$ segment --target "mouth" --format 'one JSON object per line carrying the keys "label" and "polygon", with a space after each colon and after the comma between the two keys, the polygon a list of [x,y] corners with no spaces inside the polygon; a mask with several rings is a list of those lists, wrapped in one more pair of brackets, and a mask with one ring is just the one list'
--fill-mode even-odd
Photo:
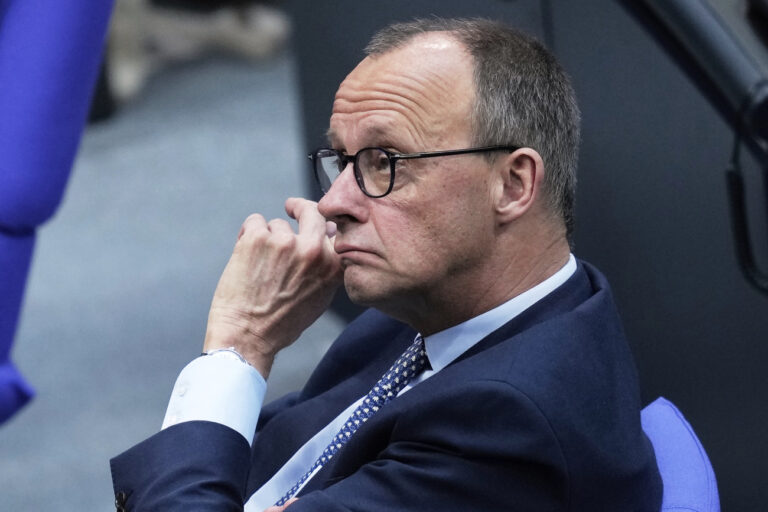
{"label": "mouth", "polygon": [[372,252],[362,248],[350,246],[344,246],[338,247],[333,248],[337,254],[342,257],[349,256],[356,254],[373,254]]}
{"label": "mouth", "polygon": [[378,256],[375,252],[361,247],[343,243],[337,240],[337,241],[334,247],[335,252],[340,256],[342,265],[345,267],[351,264],[360,264],[365,262],[371,258]]}
{"label": "mouth", "polygon": [[337,254],[342,255],[346,253],[355,252],[370,252],[363,248],[352,243],[345,241],[337,234],[337,235],[334,241],[334,249]]}

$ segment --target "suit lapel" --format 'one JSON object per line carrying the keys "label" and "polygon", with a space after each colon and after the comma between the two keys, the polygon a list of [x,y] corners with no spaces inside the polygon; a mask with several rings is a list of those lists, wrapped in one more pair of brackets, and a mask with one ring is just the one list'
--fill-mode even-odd
{"label": "suit lapel", "polygon": [[[382,329],[360,330],[367,333],[366,339],[351,339],[343,334],[330,350],[337,353],[326,355],[318,366],[296,402],[285,410],[277,413],[257,432],[252,449],[252,467],[247,487],[247,496],[266,483],[300,447],[327,425],[352,403],[368,392],[381,376],[412,342],[415,335],[413,330],[376,312],[367,315],[360,320],[377,325]],[[339,365],[340,360],[348,361],[347,365]],[[387,320],[382,326],[382,318]]]}
{"label": "suit lapel", "polygon": [[593,287],[583,263],[579,261],[576,272],[564,283],[554,291],[484,338],[450,364],[456,364],[497,344],[531,328],[535,325],[546,321],[557,316],[571,311],[587,300],[593,294]]}

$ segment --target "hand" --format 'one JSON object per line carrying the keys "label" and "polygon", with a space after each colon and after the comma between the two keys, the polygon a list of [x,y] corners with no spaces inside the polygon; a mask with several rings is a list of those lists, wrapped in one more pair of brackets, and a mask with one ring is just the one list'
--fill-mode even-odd
{"label": "hand", "polygon": [[333,226],[318,213],[316,202],[290,197],[285,204],[287,214],[298,221],[298,233],[294,233],[289,223],[281,218],[267,222],[261,215],[255,214],[248,217],[242,226],[232,255],[218,283],[209,313],[204,352],[220,348],[233,347],[267,379],[276,353],[294,342],[327,308],[342,279],[340,260],[333,248]]}
{"label": "hand", "polygon": [[294,498],[289,499],[284,505],[280,506],[271,506],[264,510],[264,512],[281,512],[285,511],[286,508],[293,503],[299,499],[294,497]]}

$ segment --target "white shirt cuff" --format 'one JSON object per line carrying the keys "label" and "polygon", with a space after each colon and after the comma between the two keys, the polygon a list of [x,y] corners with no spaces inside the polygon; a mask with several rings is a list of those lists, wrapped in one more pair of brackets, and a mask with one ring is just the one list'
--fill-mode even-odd
{"label": "white shirt cuff", "polygon": [[249,365],[230,357],[220,357],[214,356],[199,356],[186,366],[181,372],[175,383],[161,430],[186,421],[211,421],[230,427],[241,434],[252,445],[256,425],[268,384],[257,370]]}

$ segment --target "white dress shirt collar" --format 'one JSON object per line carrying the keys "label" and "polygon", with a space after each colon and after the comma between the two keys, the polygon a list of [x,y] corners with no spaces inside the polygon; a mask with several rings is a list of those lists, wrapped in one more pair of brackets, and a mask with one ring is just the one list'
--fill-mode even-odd
{"label": "white dress shirt collar", "polygon": [[427,355],[433,372],[438,372],[452,362],[478,342],[524,311],[549,294],[565,282],[577,269],[575,257],[571,254],[567,263],[553,275],[532,288],[496,307],[464,322],[424,338]]}

